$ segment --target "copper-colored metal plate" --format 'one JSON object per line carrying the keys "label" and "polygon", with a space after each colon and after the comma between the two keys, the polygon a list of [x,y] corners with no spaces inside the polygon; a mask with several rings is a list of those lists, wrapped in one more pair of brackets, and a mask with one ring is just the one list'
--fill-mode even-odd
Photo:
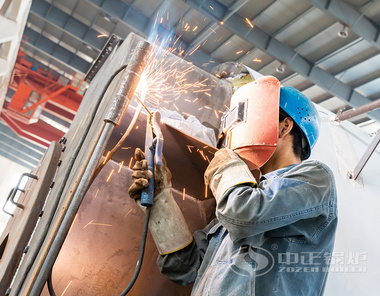
{"label": "copper-colored metal plate", "polygon": [[[144,213],[128,195],[128,188],[132,183],[131,170],[111,160],[107,164],[94,181],[86,195],[53,268],[53,284],[56,294],[60,295],[67,287],[66,295],[89,295],[93,296],[114,295],[119,295],[127,285],[133,274],[138,256],[144,217]],[[141,296],[145,295],[180,296],[190,295],[191,287],[183,287],[175,284],[163,276],[158,269],[156,262],[158,253],[150,234],[148,234],[145,254],[140,274],[134,286],[128,295]],[[215,200],[211,198],[201,202],[181,192],[174,190],[174,196],[176,201],[183,213],[191,231],[203,228],[213,217],[214,212]],[[46,288],[41,295],[48,296],[48,292]]]}

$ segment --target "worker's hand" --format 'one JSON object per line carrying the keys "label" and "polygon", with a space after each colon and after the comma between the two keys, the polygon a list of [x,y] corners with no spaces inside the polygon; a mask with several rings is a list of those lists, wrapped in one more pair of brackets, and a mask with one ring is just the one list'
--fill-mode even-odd
{"label": "worker's hand", "polygon": [[[182,213],[174,199],[171,188],[171,172],[167,169],[165,160],[163,157],[163,165],[155,165],[154,175],[155,179],[154,196],[154,202],[151,208],[151,212],[149,220],[149,228],[160,255],[168,254],[179,250],[189,245],[192,241],[192,236],[190,231],[187,226],[186,221]],[[135,149],[135,156],[136,162],[133,168],[134,172],[132,175],[134,182],[129,189],[129,194],[131,198],[135,199],[142,210],[146,212],[146,207],[140,204],[141,193],[144,188],[148,186],[148,181],[152,178],[152,174],[148,169],[144,153],[140,148]]]}
{"label": "worker's hand", "polygon": [[[134,182],[129,189],[129,193],[130,197],[136,200],[140,199],[142,190],[148,186],[149,181],[152,177],[152,172],[148,170],[148,166],[146,161],[144,152],[140,148],[136,148],[135,153],[136,164],[132,167],[134,171],[132,175]],[[154,196],[156,196],[164,189],[171,186],[171,174],[170,170],[166,166],[166,162],[163,157],[163,165],[155,165],[155,171],[154,173],[155,177]]]}

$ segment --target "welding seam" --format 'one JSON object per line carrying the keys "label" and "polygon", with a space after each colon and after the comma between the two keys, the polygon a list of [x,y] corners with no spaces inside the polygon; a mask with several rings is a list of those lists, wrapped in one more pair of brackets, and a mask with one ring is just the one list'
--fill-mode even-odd
{"label": "welding seam", "polygon": [[150,56],[151,50],[151,44],[145,41],[143,42],[139,42],[136,47],[132,57],[126,70],[125,71],[127,72],[124,77],[121,86],[117,92],[114,100],[111,105],[107,114],[104,120],[107,121],[113,122],[116,126],[120,125],[123,118],[137,86],[141,76]]}

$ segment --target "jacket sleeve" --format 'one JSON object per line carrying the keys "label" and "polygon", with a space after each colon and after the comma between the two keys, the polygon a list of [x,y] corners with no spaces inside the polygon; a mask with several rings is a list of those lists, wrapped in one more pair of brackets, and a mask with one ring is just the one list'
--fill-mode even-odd
{"label": "jacket sleeve", "polygon": [[[318,231],[335,213],[335,186],[331,172],[327,167],[317,162],[310,161],[301,164],[291,169],[281,177],[265,180],[259,184],[258,188],[242,184],[231,187],[218,199],[216,211],[216,215],[220,222],[228,231],[231,239],[235,242],[281,228],[283,231],[277,231],[276,236],[304,236],[310,241]],[[307,219],[313,219],[314,223],[296,223]]]}
{"label": "jacket sleeve", "polygon": [[218,223],[218,219],[213,219],[203,230],[199,230],[194,233],[193,238],[194,238],[192,243],[186,247],[178,251],[164,255],[158,255],[157,262],[159,269],[163,275],[178,284],[185,286],[195,281],[197,276],[197,272],[203,260],[208,244],[207,234],[214,225]]}

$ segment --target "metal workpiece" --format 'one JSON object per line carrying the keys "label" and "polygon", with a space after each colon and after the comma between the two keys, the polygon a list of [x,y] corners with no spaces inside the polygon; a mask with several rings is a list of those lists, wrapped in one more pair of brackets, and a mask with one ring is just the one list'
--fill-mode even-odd
{"label": "metal workpiece", "polygon": [[91,183],[92,177],[102,155],[103,155],[105,147],[111,135],[114,128],[114,124],[110,122],[106,122],[103,130],[94,150],[92,151],[90,160],[89,161],[79,183],[75,189],[72,197],[65,214],[62,219],[62,221],[51,243],[50,249],[44,262],[43,263],[36,280],[35,284],[31,290],[30,295],[40,295],[45,284],[48,276],[52,268],[73,221],[82,202],[83,198]]}
{"label": "metal workpiece", "polygon": [[55,180],[55,185],[51,190],[48,201],[44,207],[44,214],[39,221],[29,245],[30,247],[21,264],[12,285],[11,295],[29,295],[34,285],[41,286],[43,281],[37,283],[36,279],[50,251],[52,242],[63,220],[76,189],[82,178],[105,124],[104,119],[114,97],[113,95],[118,89],[121,80],[116,71],[125,67],[132,55],[132,50],[142,38],[138,36],[131,34],[114,53],[109,56],[106,63],[99,71],[92,81],[86,93],[69,130],[65,136],[67,140],[66,149],[61,158],[62,162]]}
{"label": "metal workpiece", "polygon": [[[8,289],[15,274],[19,263],[29,241],[49,193],[51,183],[54,177],[59,159],[61,154],[61,145],[54,141],[48,149],[35,170],[31,173],[27,173],[23,174],[16,187],[12,191],[12,200],[17,191],[20,192],[17,203],[18,207],[14,211],[3,232],[0,239],[1,248],[0,249],[0,295],[4,295]],[[29,177],[24,189],[20,188],[21,179]]]}
{"label": "metal workpiece", "polygon": [[[66,295],[117,295],[127,285],[135,267],[142,226],[143,212],[127,194],[131,181],[134,148],[143,148],[148,113],[141,112],[131,133],[94,180],[93,174],[108,152],[112,150],[128,129],[136,110],[134,105],[137,100],[131,99],[149,55],[150,45],[137,35],[131,34],[114,49],[92,80],[69,130],[65,136],[65,153],[60,152],[63,145],[59,145],[61,163],[54,178],[54,184],[43,207],[44,214],[40,218],[29,244],[29,249],[19,266],[12,283],[11,296],[48,295],[44,288],[49,272],[53,270],[53,286],[58,295],[67,288]],[[204,185],[203,174],[216,149],[203,141],[161,121],[161,129],[165,143],[162,151],[173,176],[172,181],[175,197],[192,231],[202,228],[213,218],[215,202],[208,188]],[[215,77],[167,52],[158,63],[169,65],[179,72],[182,80],[186,81],[186,91],[179,93],[162,93],[163,100],[152,102],[147,95],[145,103],[151,111],[160,110],[179,111],[186,118],[192,115],[217,133],[220,125],[220,118],[229,102],[232,91],[228,83]],[[158,291],[163,295],[190,295],[190,287],[182,288],[172,283],[160,274],[156,265],[156,249],[149,235],[147,249],[140,275],[133,289],[136,295],[151,295]],[[155,278],[148,287],[140,279]],[[170,86],[175,84],[175,77],[166,77]],[[51,179],[47,186],[53,183]]]}
{"label": "metal workpiece", "polygon": [[[132,198],[128,196],[127,192],[132,183],[131,175],[133,171],[126,166],[120,166],[120,163],[110,160],[96,178],[86,194],[73,224],[54,265],[52,278],[55,292],[59,296],[66,289],[65,295],[89,295],[93,296],[118,295],[127,285],[134,271],[138,256],[144,217],[144,213]],[[152,237],[149,232],[147,239],[145,254],[139,277],[128,295],[148,295],[183,296],[190,295],[192,285],[184,287],[171,282],[160,273],[156,263],[158,253]],[[191,232],[201,229],[214,217],[215,200],[211,198],[203,201],[198,200],[179,190],[174,190],[173,194],[176,201],[184,215]],[[40,296],[50,296],[46,288]]]}
{"label": "metal workpiece", "polygon": [[[164,139],[163,152],[168,167],[172,173],[172,187],[180,192],[185,191],[186,194],[200,200],[212,199],[212,194],[208,187],[205,186],[203,175],[209,163],[213,157],[217,149],[185,133],[180,130],[169,125],[161,122],[160,128]],[[134,163],[134,151],[137,147],[142,149],[145,145],[144,141],[148,114],[141,113],[133,129],[124,145],[113,155],[112,160],[121,163],[125,166],[132,167]],[[130,105],[120,127],[115,128],[106,148],[106,151],[111,150],[116,144],[121,134],[129,125],[135,109]]]}
{"label": "metal workpiece", "polygon": [[112,103],[109,108],[108,112],[105,117],[105,121],[114,123],[117,126],[119,126],[124,116],[130,102],[134,94],[146,65],[150,56],[152,46],[147,41],[139,42],[135,49],[130,61],[126,69],[120,74],[124,78],[122,78],[120,86],[116,93],[115,97]]}

